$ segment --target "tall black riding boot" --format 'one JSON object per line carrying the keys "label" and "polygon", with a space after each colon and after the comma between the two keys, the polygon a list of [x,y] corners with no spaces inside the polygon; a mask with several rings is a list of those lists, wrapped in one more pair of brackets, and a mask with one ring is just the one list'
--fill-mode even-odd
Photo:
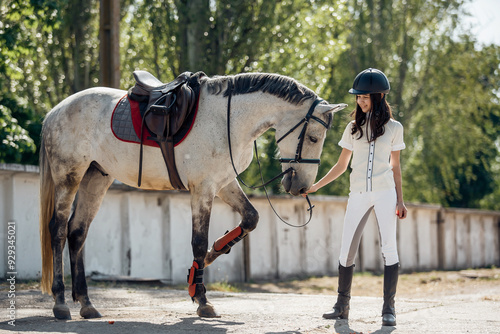
{"label": "tall black riding boot", "polygon": [[348,319],[349,311],[349,303],[351,296],[350,294],[353,275],[354,265],[348,267],[344,267],[339,264],[338,296],[337,301],[332,310],[325,313],[323,317],[327,319]]}
{"label": "tall black riding boot", "polygon": [[398,279],[399,263],[389,266],[385,266],[384,271],[384,301],[382,313],[382,326],[396,326],[395,300],[396,291]]}

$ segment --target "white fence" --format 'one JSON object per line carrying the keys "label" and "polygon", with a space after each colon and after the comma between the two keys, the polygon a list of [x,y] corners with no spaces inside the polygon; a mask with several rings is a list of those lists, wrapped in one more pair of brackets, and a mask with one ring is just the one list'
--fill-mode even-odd
{"label": "white fence", "polygon": [[[173,283],[185,283],[188,268],[192,265],[190,197],[188,193],[171,192],[140,191],[115,183],[107,193],[101,208],[90,229],[85,248],[87,274],[96,272],[107,275],[128,275],[134,277],[164,279]],[[278,220],[264,197],[252,197],[251,201],[260,213],[259,225],[250,235],[232,249],[230,254],[219,257],[206,271],[205,281],[234,281],[336,274],[343,220],[347,199],[342,197],[324,196],[313,196],[314,216],[310,224],[302,228],[289,227]],[[402,272],[441,269],[452,270],[495,265],[500,266],[500,212],[463,209],[447,209],[434,205],[408,205],[409,217],[398,224],[398,244]],[[16,269],[18,279],[39,278],[41,264],[38,219],[39,188],[38,167],[6,164],[0,164],[0,218],[3,224],[0,233],[0,277],[10,271],[7,266],[7,235],[9,222],[14,222],[16,227]],[[356,270],[383,271],[383,262],[380,252],[376,222],[373,212],[365,228],[356,262]],[[209,234],[211,243],[239,223],[239,215],[221,201],[216,199],[213,209]],[[273,197],[273,204],[282,217],[294,224],[303,224],[308,216],[303,198]],[[66,274],[69,274],[69,259],[66,252],[65,259]]]}

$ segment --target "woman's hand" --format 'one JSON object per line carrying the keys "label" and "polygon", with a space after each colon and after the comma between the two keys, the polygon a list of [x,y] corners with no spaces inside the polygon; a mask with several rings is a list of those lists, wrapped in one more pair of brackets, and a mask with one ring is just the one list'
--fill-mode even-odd
{"label": "woman's hand", "polygon": [[318,188],[317,184],[313,184],[306,192],[301,195],[304,197],[306,197],[308,194],[316,192],[319,188]]}
{"label": "woman's hand", "polygon": [[316,183],[311,186],[311,188],[306,191],[302,196],[305,197],[310,193],[313,193],[317,191],[321,188],[325,186],[339,177],[343,173],[346,171],[349,162],[353,152],[345,148],[344,147],[341,153],[337,162],[323,178]]}
{"label": "woman's hand", "polygon": [[405,202],[398,202],[396,206],[396,215],[397,215],[399,219],[405,219],[407,216],[407,209],[404,203]]}

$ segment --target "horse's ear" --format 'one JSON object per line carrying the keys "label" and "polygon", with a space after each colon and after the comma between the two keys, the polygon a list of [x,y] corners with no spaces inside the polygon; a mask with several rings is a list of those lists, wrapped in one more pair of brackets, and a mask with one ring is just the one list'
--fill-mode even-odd
{"label": "horse's ear", "polygon": [[332,112],[334,113],[339,111],[347,107],[349,105],[342,103],[340,104],[319,104],[316,106],[316,110],[320,113],[322,114],[328,112]]}

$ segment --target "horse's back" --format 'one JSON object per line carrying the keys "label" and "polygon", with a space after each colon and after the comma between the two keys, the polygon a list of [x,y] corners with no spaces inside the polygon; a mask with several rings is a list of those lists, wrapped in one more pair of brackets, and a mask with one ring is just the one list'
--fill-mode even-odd
{"label": "horse's back", "polygon": [[65,118],[74,121],[80,116],[89,119],[87,115],[82,115],[83,110],[85,114],[92,113],[98,113],[103,114],[113,112],[108,108],[112,103],[125,95],[126,91],[105,87],[94,87],[76,93],[64,99],[58,104],[46,115],[44,123],[56,121],[54,118],[64,119]]}
{"label": "horse's back", "polygon": [[127,93],[121,90],[104,87],[95,87],[73,94],[62,101],[51,110],[46,116],[43,124],[42,135],[44,148],[55,165],[57,163],[73,164],[72,169],[81,165],[83,169],[94,160],[95,147],[106,133],[112,131],[108,128],[114,105]]}

